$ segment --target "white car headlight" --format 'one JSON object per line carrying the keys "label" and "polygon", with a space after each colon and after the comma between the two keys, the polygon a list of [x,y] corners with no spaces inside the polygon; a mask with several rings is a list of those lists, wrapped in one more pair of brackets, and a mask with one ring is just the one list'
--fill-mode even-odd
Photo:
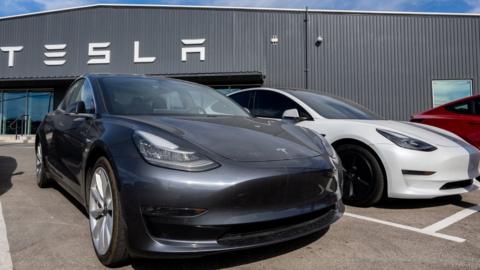
{"label": "white car headlight", "polygon": [[412,150],[423,151],[428,152],[436,150],[437,148],[423,141],[395,132],[386,130],[378,129],[377,128],[377,132],[400,147]]}
{"label": "white car headlight", "polygon": [[188,171],[204,171],[218,167],[219,165],[213,161],[196,153],[196,152],[183,149],[171,142],[162,138],[144,131],[135,131],[133,135],[133,139],[140,153],[147,162],[153,165],[174,169]]}

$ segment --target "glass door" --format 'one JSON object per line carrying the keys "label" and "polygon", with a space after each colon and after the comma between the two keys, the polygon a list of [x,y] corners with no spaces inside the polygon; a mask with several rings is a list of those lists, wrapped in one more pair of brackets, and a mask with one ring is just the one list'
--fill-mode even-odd
{"label": "glass door", "polygon": [[4,92],[0,91],[0,135],[3,134],[4,134],[5,127],[3,119],[4,118],[3,115],[3,93]]}
{"label": "glass door", "polygon": [[32,91],[28,93],[27,115],[26,130],[26,134],[35,134],[39,126],[45,115],[53,109],[53,92],[45,91]]}
{"label": "glass door", "polygon": [[7,91],[3,93],[3,111],[3,134],[21,134],[25,133],[25,129],[24,120],[26,109],[26,91],[17,91],[13,92]]}

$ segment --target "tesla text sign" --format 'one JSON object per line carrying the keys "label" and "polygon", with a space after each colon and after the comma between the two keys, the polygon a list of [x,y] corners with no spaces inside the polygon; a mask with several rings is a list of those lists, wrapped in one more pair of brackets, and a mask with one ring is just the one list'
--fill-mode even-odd
{"label": "tesla text sign", "polygon": [[[110,64],[111,60],[111,42],[92,42],[88,44],[88,56],[87,65]],[[59,66],[63,65],[67,62],[66,58],[68,51],[68,44],[64,43],[59,43],[55,44],[44,44],[44,58],[43,63],[47,66]],[[202,38],[203,39],[181,39],[182,46],[179,55],[182,62],[188,62],[188,54],[199,54],[201,62],[206,60],[206,52],[205,43],[206,39]],[[146,56],[141,54],[141,46],[140,41],[134,41],[133,48],[132,59],[133,63],[152,63],[157,60],[157,56]],[[8,60],[6,64],[10,67],[15,67],[15,55],[23,52],[25,46],[0,46],[0,50],[8,55]]]}

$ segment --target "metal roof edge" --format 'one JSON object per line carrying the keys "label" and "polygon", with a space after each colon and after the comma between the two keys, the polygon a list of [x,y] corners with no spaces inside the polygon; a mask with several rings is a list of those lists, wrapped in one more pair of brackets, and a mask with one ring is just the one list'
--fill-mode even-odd
{"label": "metal roof edge", "polygon": [[[306,9],[282,8],[252,7],[219,6],[185,5],[172,5],[150,4],[109,4],[100,3],[96,4],[93,4],[73,7],[27,13],[15,15],[0,17],[0,20],[28,17],[39,15],[44,15],[68,11],[78,10],[101,7],[116,7],[123,8],[121,7],[140,8],[166,8],[189,9],[206,9],[229,10],[258,11],[296,12],[304,12]],[[420,12],[392,11],[376,11],[354,10],[317,9],[309,9],[309,12],[318,13],[356,14],[375,15],[414,15],[437,16],[452,16],[475,17],[479,17],[480,13],[466,13]]]}

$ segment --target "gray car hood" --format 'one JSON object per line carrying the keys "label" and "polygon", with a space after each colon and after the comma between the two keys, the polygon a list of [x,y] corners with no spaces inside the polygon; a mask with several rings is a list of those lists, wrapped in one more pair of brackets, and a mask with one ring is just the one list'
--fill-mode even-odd
{"label": "gray car hood", "polygon": [[231,160],[250,162],[283,160],[305,158],[321,155],[325,153],[324,147],[315,134],[286,122],[245,117],[220,116],[210,117],[176,117],[154,116],[129,116],[124,118],[147,124],[151,126],[173,134],[200,147]]}

